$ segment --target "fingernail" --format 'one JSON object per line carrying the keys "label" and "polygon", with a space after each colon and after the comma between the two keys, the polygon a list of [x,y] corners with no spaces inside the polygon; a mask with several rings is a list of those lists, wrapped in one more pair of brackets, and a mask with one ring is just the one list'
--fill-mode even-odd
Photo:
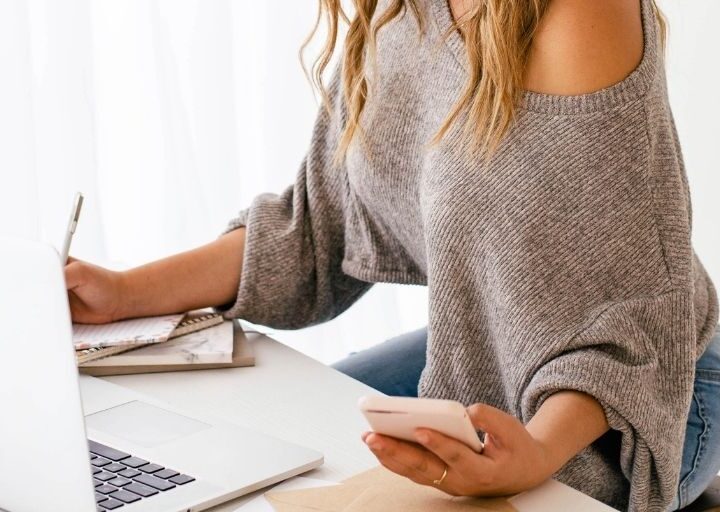
{"label": "fingernail", "polygon": [[429,441],[429,437],[427,433],[423,432],[419,432],[417,433],[416,434],[416,438],[421,444],[425,444]]}

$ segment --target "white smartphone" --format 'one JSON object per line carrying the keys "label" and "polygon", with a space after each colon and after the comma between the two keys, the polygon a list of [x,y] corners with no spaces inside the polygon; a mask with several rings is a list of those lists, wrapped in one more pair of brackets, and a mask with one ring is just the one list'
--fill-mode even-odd
{"label": "white smartphone", "polygon": [[413,442],[417,442],[414,435],[416,428],[428,428],[439,432],[462,442],[479,453],[483,450],[483,444],[471,422],[465,408],[461,403],[450,400],[378,396],[374,395],[361,397],[358,404],[373,431],[378,433]]}

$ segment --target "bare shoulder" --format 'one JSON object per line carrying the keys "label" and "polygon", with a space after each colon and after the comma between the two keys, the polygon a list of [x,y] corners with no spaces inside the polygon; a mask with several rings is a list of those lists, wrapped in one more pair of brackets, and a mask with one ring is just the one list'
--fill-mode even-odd
{"label": "bare shoulder", "polygon": [[644,43],[640,0],[551,0],[533,42],[525,78],[525,88],[536,92],[561,95],[575,95],[593,92],[610,86],[623,80],[636,68],[642,59]]}

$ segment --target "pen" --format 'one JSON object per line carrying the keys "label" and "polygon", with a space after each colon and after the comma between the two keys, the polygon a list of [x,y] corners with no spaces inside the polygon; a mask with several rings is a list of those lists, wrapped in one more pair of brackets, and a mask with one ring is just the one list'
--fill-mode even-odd
{"label": "pen", "polygon": [[75,196],[65,236],[61,257],[61,263],[66,266],[69,253],[71,241],[76,229],[84,198],[81,192],[77,192]]}

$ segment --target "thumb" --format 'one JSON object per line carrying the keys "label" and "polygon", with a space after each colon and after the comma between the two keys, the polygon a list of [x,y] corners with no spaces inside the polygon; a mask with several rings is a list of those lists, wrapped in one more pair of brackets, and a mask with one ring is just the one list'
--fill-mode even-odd
{"label": "thumb", "polygon": [[474,427],[490,435],[498,444],[504,444],[504,438],[511,436],[517,427],[518,421],[515,417],[497,408],[484,404],[479,403],[471,406],[467,409],[468,414]]}

